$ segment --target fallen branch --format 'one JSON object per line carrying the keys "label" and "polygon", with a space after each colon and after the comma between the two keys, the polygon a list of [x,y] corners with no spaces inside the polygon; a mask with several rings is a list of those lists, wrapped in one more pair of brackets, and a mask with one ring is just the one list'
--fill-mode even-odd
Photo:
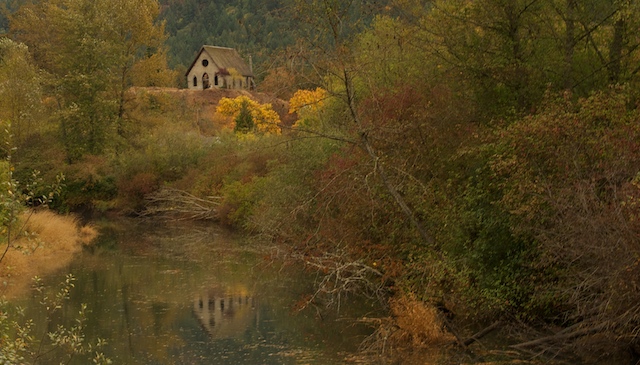
{"label": "fallen branch", "polygon": [[221,197],[209,197],[203,198],[197,197],[185,191],[171,188],[163,188],[145,197],[145,209],[138,215],[145,216],[162,216],[168,219],[177,220],[210,220],[217,219],[217,208],[220,203]]}
{"label": "fallen branch", "polygon": [[480,339],[485,336],[497,329],[502,325],[502,321],[498,321],[473,335],[462,342],[464,346],[468,346],[472,344]]}
{"label": "fallen branch", "polygon": [[580,328],[576,326],[569,327],[575,330],[566,331],[566,329],[556,334],[521,343],[509,346],[512,348],[520,350],[541,345],[552,342],[563,342],[572,339],[585,336],[591,334],[596,333],[610,326],[608,322],[604,322],[592,327],[584,327]]}
{"label": "fallen branch", "polygon": [[455,343],[459,345],[462,349],[466,351],[468,350],[468,346],[457,331],[450,321],[448,320],[444,314],[440,313],[440,317],[444,326],[448,332],[452,334],[455,338],[456,339]]}

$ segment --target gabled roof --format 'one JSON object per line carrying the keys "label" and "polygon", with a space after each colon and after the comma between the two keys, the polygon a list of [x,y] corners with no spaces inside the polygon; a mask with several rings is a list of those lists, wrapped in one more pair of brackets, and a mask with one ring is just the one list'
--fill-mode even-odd
{"label": "gabled roof", "polygon": [[244,76],[248,76],[252,77],[254,76],[250,68],[235,49],[231,48],[214,46],[204,45],[201,49],[188,69],[186,73],[187,76],[204,51],[213,61],[218,68],[228,70],[232,68],[236,70]]}

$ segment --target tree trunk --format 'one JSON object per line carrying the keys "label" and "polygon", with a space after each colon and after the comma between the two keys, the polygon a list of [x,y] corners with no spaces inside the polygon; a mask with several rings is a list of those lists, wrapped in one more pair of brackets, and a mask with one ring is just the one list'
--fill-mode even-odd
{"label": "tree trunk", "polygon": [[397,189],[392,185],[379,157],[368,139],[367,133],[360,128],[361,125],[356,109],[352,83],[349,73],[345,67],[343,72],[346,95],[346,101],[353,121],[360,129],[360,140],[363,148],[374,162],[375,170],[380,176],[385,187],[389,193],[395,200],[398,205],[420,235],[426,244],[433,247],[435,244],[435,238],[427,232]]}
{"label": "tree trunk", "polygon": [[565,34],[564,61],[564,88],[571,91],[574,85],[573,69],[574,63],[575,37],[575,18],[577,5],[575,0],[567,0],[566,5],[565,24],[566,30]]}
{"label": "tree trunk", "polygon": [[611,44],[609,48],[609,60],[607,66],[608,71],[609,81],[612,84],[618,83],[620,79],[621,68],[622,58],[622,52],[624,39],[624,35],[625,21],[621,18],[616,21],[613,28],[614,32],[613,37]]}

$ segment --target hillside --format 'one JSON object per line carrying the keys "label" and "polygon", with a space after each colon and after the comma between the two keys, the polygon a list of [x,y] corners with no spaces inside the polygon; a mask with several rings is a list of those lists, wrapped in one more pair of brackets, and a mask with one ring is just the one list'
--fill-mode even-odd
{"label": "hillside", "polygon": [[195,112],[197,111],[197,118],[201,124],[207,124],[206,129],[219,130],[221,126],[215,124],[220,122],[216,120],[216,109],[219,103],[222,98],[235,98],[242,95],[247,96],[262,104],[270,104],[280,117],[280,120],[286,125],[291,125],[295,116],[289,114],[287,101],[277,98],[267,93],[249,91],[245,90],[223,89],[213,88],[205,90],[194,90],[175,88],[153,87],[134,87],[129,90],[135,98],[139,98],[142,94],[157,95],[163,95],[176,100],[183,100],[185,104]]}
{"label": "hillside", "polygon": [[169,49],[169,58],[170,66],[179,70],[187,67],[198,50],[204,44],[236,48],[244,57],[251,55],[257,67],[256,72],[260,77],[260,65],[265,62],[278,49],[293,43],[289,21],[281,12],[287,1],[283,0],[260,1],[256,0],[240,1],[233,1],[227,0],[214,2],[203,0],[161,0],[161,19],[166,21],[166,31],[168,35],[167,45]]}

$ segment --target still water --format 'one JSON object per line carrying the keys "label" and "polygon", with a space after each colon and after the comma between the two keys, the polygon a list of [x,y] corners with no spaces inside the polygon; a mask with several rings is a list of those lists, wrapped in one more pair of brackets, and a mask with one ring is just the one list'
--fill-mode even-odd
{"label": "still water", "polygon": [[[339,313],[323,311],[320,319],[317,308],[295,311],[295,303],[312,290],[313,277],[299,268],[271,260],[273,249],[235,237],[216,227],[188,224],[166,224],[162,222],[120,222],[101,225],[101,236],[95,246],[79,256],[65,272],[45,278],[45,282],[53,286],[62,281],[68,271],[77,278],[70,300],[57,318],[46,319],[36,297],[22,303],[27,309],[27,315],[36,319],[36,325],[52,327],[60,323],[72,325],[83,302],[88,306],[88,312],[85,333],[88,339],[104,338],[108,344],[101,350],[116,364],[339,364],[357,350],[357,346],[371,331],[352,320],[373,310],[372,304],[360,302],[342,306],[351,310]],[[74,357],[71,364],[88,364],[88,358]],[[46,359],[39,364],[60,363],[56,358]]]}

